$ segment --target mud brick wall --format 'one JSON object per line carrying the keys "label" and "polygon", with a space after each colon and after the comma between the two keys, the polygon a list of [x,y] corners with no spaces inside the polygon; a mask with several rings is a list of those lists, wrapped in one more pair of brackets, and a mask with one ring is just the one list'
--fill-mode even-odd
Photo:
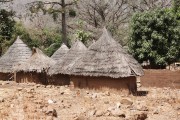
{"label": "mud brick wall", "polygon": [[144,69],[145,75],[140,78],[141,80],[141,85],[145,87],[168,87],[178,89],[180,89],[180,70],[178,71],[162,70],[145,70]]}

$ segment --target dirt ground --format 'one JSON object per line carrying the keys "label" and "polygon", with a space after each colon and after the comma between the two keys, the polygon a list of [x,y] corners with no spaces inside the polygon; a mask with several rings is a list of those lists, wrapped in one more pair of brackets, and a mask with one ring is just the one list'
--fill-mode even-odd
{"label": "dirt ground", "polygon": [[111,90],[105,88],[100,91],[95,90],[79,89],[74,89],[67,86],[47,86],[36,84],[27,84],[23,83],[19,84],[12,82],[6,82],[0,81],[0,120],[180,120],[180,89],[162,88],[151,88],[153,87],[145,88],[139,88],[139,96],[136,96],[124,94],[121,91]]}

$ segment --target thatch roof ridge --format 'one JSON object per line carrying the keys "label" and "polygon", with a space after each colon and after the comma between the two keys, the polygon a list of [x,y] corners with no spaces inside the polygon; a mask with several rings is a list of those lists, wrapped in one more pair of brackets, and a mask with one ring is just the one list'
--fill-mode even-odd
{"label": "thatch roof ridge", "polygon": [[65,56],[64,55],[62,59],[58,60],[56,64],[51,67],[50,68],[48,72],[50,75],[55,74],[68,74],[71,67],[72,66],[73,66],[76,60],[78,60],[81,55],[85,53],[84,52],[88,49],[87,48],[81,41],[77,40],[72,46],[66,55]]}
{"label": "thatch roof ridge", "polygon": [[57,60],[61,59],[61,57],[63,57],[69,50],[69,48],[63,43],[61,46],[61,47],[50,57],[56,61],[59,61]]}
{"label": "thatch roof ridge", "polygon": [[72,71],[69,73],[73,75],[94,76],[102,76],[115,78],[124,77],[135,76],[139,76],[143,75],[143,71],[141,65],[130,55],[125,51],[119,43],[114,40],[108,31],[104,28],[103,31],[103,33],[100,38],[96,42],[92,44],[80,59],[72,66]]}
{"label": "thatch roof ridge", "polygon": [[31,55],[31,50],[18,36],[16,40],[11,46],[10,46],[6,52],[0,59],[0,72],[5,73],[11,73],[15,70],[12,68],[16,65],[21,64],[27,61]]}
{"label": "thatch roof ridge", "polygon": [[32,56],[30,57],[26,63],[20,65],[15,67],[15,71],[18,72],[18,71],[29,72],[39,72],[37,73],[46,72],[49,68],[49,67],[55,64],[55,61],[46,55],[38,48],[33,48]]}

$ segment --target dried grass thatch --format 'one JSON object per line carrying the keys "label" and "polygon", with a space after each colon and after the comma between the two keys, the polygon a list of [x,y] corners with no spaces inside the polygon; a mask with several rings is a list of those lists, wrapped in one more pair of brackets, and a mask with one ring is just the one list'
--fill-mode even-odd
{"label": "dried grass thatch", "polygon": [[51,57],[53,60],[57,61],[63,57],[69,50],[69,48],[63,43],[61,46]]}
{"label": "dried grass thatch", "polygon": [[87,49],[85,45],[80,41],[78,41],[80,40],[76,41],[66,55],[65,56],[64,55],[62,59],[58,60],[56,64],[50,68],[48,72],[50,75],[61,74],[68,74],[71,67],[72,66],[74,65],[75,61],[79,59],[79,58]]}
{"label": "dried grass thatch", "polygon": [[32,55],[26,63],[20,65],[15,67],[15,71],[18,72],[22,71],[25,72],[38,72],[36,73],[46,72],[50,67],[51,66],[55,64],[55,61],[54,60],[50,58],[46,55],[39,49],[37,48],[33,48],[33,52]]}
{"label": "dried grass thatch", "polygon": [[100,37],[98,41],[91,45],[84,55],[75,63],[71,72],[72,75],[94,76],[102,76],[116,78],[134,76],[140,76],[144,74],[141,65],[130,55],[125,51],[119,43],[115,41],[105,28],[104,27],[102,36]]}
{"label": "dried grass thatch", "polygon": [[5,73],[12,73],[14,71],[13,68],[15,66],[19,64],[25,63],[29,58],[31,55],[31,51],[29,47],[28,49],[28,46],[18,37],[16,41],[11,45],[7,51],[0,59],[0,72]]}

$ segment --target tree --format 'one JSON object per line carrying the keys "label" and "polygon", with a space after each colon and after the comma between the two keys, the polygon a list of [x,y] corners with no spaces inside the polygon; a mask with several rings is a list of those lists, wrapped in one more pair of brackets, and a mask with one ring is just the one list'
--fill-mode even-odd
{"label": "tree", "polygon": [[176,16],[172,13],[171,9],[160,9],[162,10],[157,10],[135,14],[132,19],[131,26],[132,30],[130,36],[131,42],[130,40],[129,45],[130,51],[139,62],[148,61],[149,59],[151,66],[153,66],[158,67],[168,65],[173,62],[177,60],[180,55],[180,44],[179,46],[180,40],[180,25],[176,18]]}
{"label": "tree", "polygon": [[133,1],[135,0],[128,0],[128,4],[131,9],[133,12],[138,12],[136,11],[142,12],[155,9],[160,8],[165,8],[170,7],[172,3],[171,4],[172,0],[139,0]]}
{"label": "tree", "polygon": [[67,34],[66,25],[67,27],[66,20],[66,15],[68,8],[69,7],[77,3],[78,0],[75,0],[69,1],[66,3],[65,4],[65,0],[61,0],[60,2],[49,1],[43,2],[45,1],[37,1],[29,3],[28,5],[30,5],[30,11],[33,13],[35,13],[39,11],[40,9],[45,15],[46,13],[51,14],[55,21],[57,18],[59,13],[61,13],[61,17],[62,25],[61,23],[62,29],[62,34],[63,44],[64,42],[67,46],[68,44],[67,38]]}
{"label": "tree", "polygon": [[[97,31],[100,31],[99,28],[102,29],[105,25],[114,37],[118,39],[121,38],[119,42],[120,42],[124,45],[126,43],[125,41],[127,40],[125,36],[127,36],[126,34],[128,30],[128,23],[130,16],[130,10],[127,3],[127,0],[80,0],[80,2],[78,2],[77,9],[78,13],[78,17],[82,20],[86,22],[88,27],[83,28],[86,29],[90,29],[89,31],[95,32],[94,33],[94,39],[97,39],[96,34],[97,36]],[[92,27],[89,27],[90,26]]]}
{"label": "tree", "polygon": [[176,15],[177,15],[177,19],[180,20],[180,0],[174,0],[173,6],[173,10]]}
{"label": "tree", "polygon": [[15,21],[13,19],[14,12],[10,11],[7,11],[3,9],[1,9],[0,12],[0,44],[1,42],[0,47],[0,57],[3,51],[3,47],[5,43],[11,39],[13,33],[13,29],[15,25]]}

